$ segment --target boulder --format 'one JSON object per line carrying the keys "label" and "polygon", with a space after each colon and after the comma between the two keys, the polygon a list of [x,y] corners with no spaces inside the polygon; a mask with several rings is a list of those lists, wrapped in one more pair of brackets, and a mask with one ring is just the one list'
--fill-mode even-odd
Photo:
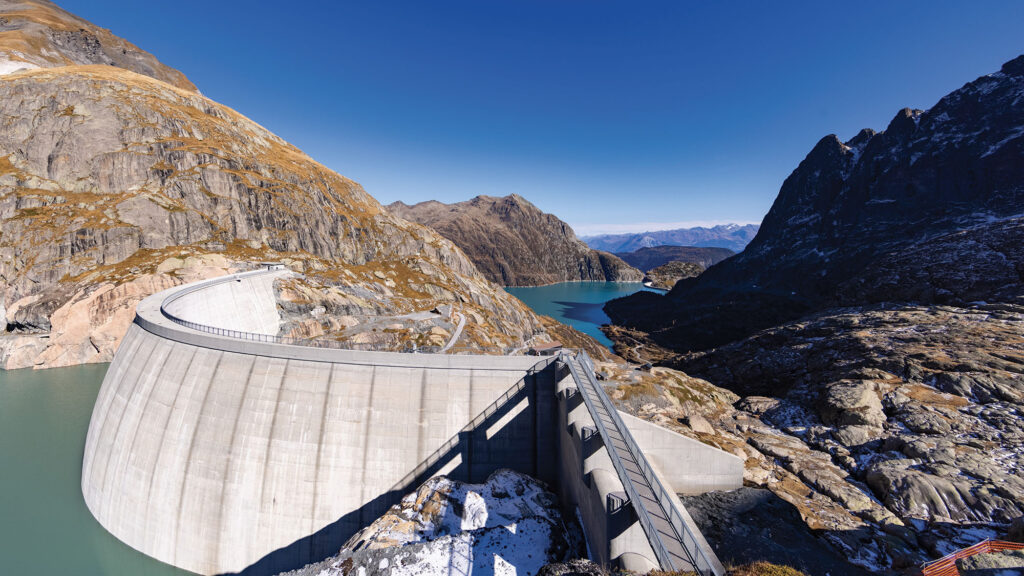
{"label": "boulder", "polygon": [[881,429],[873,426],[857,425],[850,425],[836,428],[831,433],[832,437],[840,444],[846,447],[850,448],[862,445],[877,439],[880,437]]}
{"label": "boulder", "polygon": [[707,434],[714,434],[714,429],[709,421],[705,418],[703,416],[695,414],[684,417],[683,421],[687,425],[695,432]]}
{"label": "boulder", "polygon": [[918,468],[917,460],[894,459],[873,463],[866,472],[866,482],[887,507],[902,517],[941,522],[1007,522],[1022,514],[1020,502],[1016,502],[1005,493],[997,490],[995,486],[978,488],[966,477],[960,476],[960,471],[952,467],[943,468],[941,473],[930,473],[925,469]]}
{"label": "boulder", "polygon": [[886,420],[881,401],[873,381],[855,380],[848,380],[831,383],[827,385],[818,403],[818,412],[824,423],[838,426],[856,425],[880,427]]}
{"label": "boulder", "polygon": [[779,407],[782,402],[777,398],[753,395],[755,396],[748,396],[742,399],[736,404],[736,408],[760,416]]}

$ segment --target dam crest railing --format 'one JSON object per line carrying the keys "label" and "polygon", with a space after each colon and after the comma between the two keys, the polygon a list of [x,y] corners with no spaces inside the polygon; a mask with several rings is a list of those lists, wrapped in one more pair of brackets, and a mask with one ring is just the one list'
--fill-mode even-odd
{"label": "dam crest railing", "polygon": [[274,270],[261,269],[254,271],[232,274],[197,283],[177,291],[166,298],[160,304],[160,313],[169,320],[184,327],[201,332],[229,338],[255,342],[309,347],[314,348],[377,352],[381,351],[409,353],[441,354],[476,353],[509,354],[514,348],[468,346],[408,346],[398,349],[387,349],[376,343],[364,343],[316,338],[299,338],[228,329],[204,324],[181,318],[168,310],[169,305],[180,299],[218,284],[237,280],[243,277],[254,276],[273,272]]}
{"label": "dam crest railing", "polygon": [[[662,569],[668,571],[694,570],[702,576],[722,576],[719,564],[710,558],[681,512],[677,496],[663,485],[595,376],[593,361],[584,350],[569,351],[565,350],[557,358],[566,365],[596,426],[637,518]],[[179,317],[167,309],[175,301],[217,284],[266,273],[271,270],[259,270],[217,278],[185,287],[176,291],[159,303],[160,314],[173,323],[196,331],[239,340],[317,348],[364,351],[382,351],[379,345],[319,339],[296,338],[229,329],[206,325]],[[452,449],[457,439],[452,439],[412,472],[413,476],[434,465],[446,451]],[[521,381],[469,424],[475,425],[477,420],[489,417],[499,404],[521,391],[524,385]],[[405,352],[442,353],[441,347],[393,350]],[[479,354],[488,349],[454,347],[446,352],[463,351]],[[632,471],[627,468],[624,456],[636,467]],[[507,353],[509,349],[500,349],[499,353]],[[645,491],[642,497],[638,484]]]}
{"label": "dam crest railing", "polygon": [[[679,565],[665,537],[669,537],[681,548],[692,568],[702,576],[721,576],[716,566],[708,557],[675,504],[679,497],[665,488],[634,439],[601,385],[595,380],[593,363],[586,351],[580,350],[574,353],[564,352],[560,355],[570,372],[604,443],[610,458],[649,542],[663,570],[670,571],[684,571],[691,568]],[[623,460],[598,407],[598,402],[616,430],[616,435],[624,442],[627,453],[636,465],[644,482],[650,490],[671,533],[665,535],[665,525],[659,528],[641,495]]]}

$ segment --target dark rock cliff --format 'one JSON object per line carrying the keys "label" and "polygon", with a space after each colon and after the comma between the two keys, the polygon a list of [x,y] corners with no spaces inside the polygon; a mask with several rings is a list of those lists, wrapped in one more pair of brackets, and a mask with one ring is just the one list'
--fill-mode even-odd
{"label": "dark rock cliff", "polygon": [[902,109],[882,133],[866,129],[845,143],[832,134],[821,140],[785,181],[757,236],[743,252],[694,279],[681,282],[666,296],[644,293],[611,302],[605,308],[614,323],[645,332],[656,344],[682,351],[717,346],[820,309],[887,301],[911,301],[919,303],[962,304],[977,300],[1003,300],[1022,294],[1024,263],[1024,109],[1024,55],[1005,64],[1000,71],[980,78],[947,95],[928,111]]}
{"label": "dark rock cliff", "polygon": [[468,201],[447,205],[433,200],[410,206],[398,201],[387,207],[394,214],[430,227],[456,244],[464,251],[488,279],[507,286],[527,286],[569,281],[640,281],[644,275],[614,255],[590,249],[578,239],[569,225],[550,214],[546,214],[516,194],[501,198],[480,196]]}

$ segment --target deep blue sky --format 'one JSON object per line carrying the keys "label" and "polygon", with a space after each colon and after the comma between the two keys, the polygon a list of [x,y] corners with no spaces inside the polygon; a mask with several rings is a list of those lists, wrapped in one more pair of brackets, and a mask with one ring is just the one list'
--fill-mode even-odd
{"label": "deep blue sky", "polygon": [[382,202],[459,201],[480,194],[503,195],[515,192],[569,222],[581,233],[694,222],[759,221],[773,201],[783,180],[821,137],[832,132],[847,140],[864,126],[882,130],[901,107],[929,108],[943,95],[1024,52],[1024,2],[757,2],[745,3],[540,0],[442,2],[205,0],[57,0],[61,6],[135,43],[186,74],[208,96],[251,117],[343,175],[355,179]]}

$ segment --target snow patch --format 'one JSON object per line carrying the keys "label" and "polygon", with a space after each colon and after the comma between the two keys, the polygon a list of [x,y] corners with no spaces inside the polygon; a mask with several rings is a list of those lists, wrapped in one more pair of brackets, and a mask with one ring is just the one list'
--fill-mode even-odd
{"label": "snow patch", "polygon": [[16,60],[10,60],[2,59],[0,62],[0,76],[5,75],[24,70],[36,69],[40,67],[30,63]]}
{"label": "snow patch", "polygon": [[545,485],[527,476],[508,470],[498,470],[484,484],[471,484],[440,477],[431,478],[349,542],[339,554],[329,560],[331,567],[320,571],[320,576],[360,575],[379,576],[470,576],[474,573],[490,576],[532,576],[548,563],[566,560],[582,552],[582,537],[577,529],[563,522],[554,495],[548,492]]}
{"label": "snow patch", "polygon": [[986,152],[981,155],[981,158],[987,157],[995,152],[1011,141],[1021,137],[1024,133],[1024,126],[1019,126],[1014,130],[1004,139],[990,146]]}

